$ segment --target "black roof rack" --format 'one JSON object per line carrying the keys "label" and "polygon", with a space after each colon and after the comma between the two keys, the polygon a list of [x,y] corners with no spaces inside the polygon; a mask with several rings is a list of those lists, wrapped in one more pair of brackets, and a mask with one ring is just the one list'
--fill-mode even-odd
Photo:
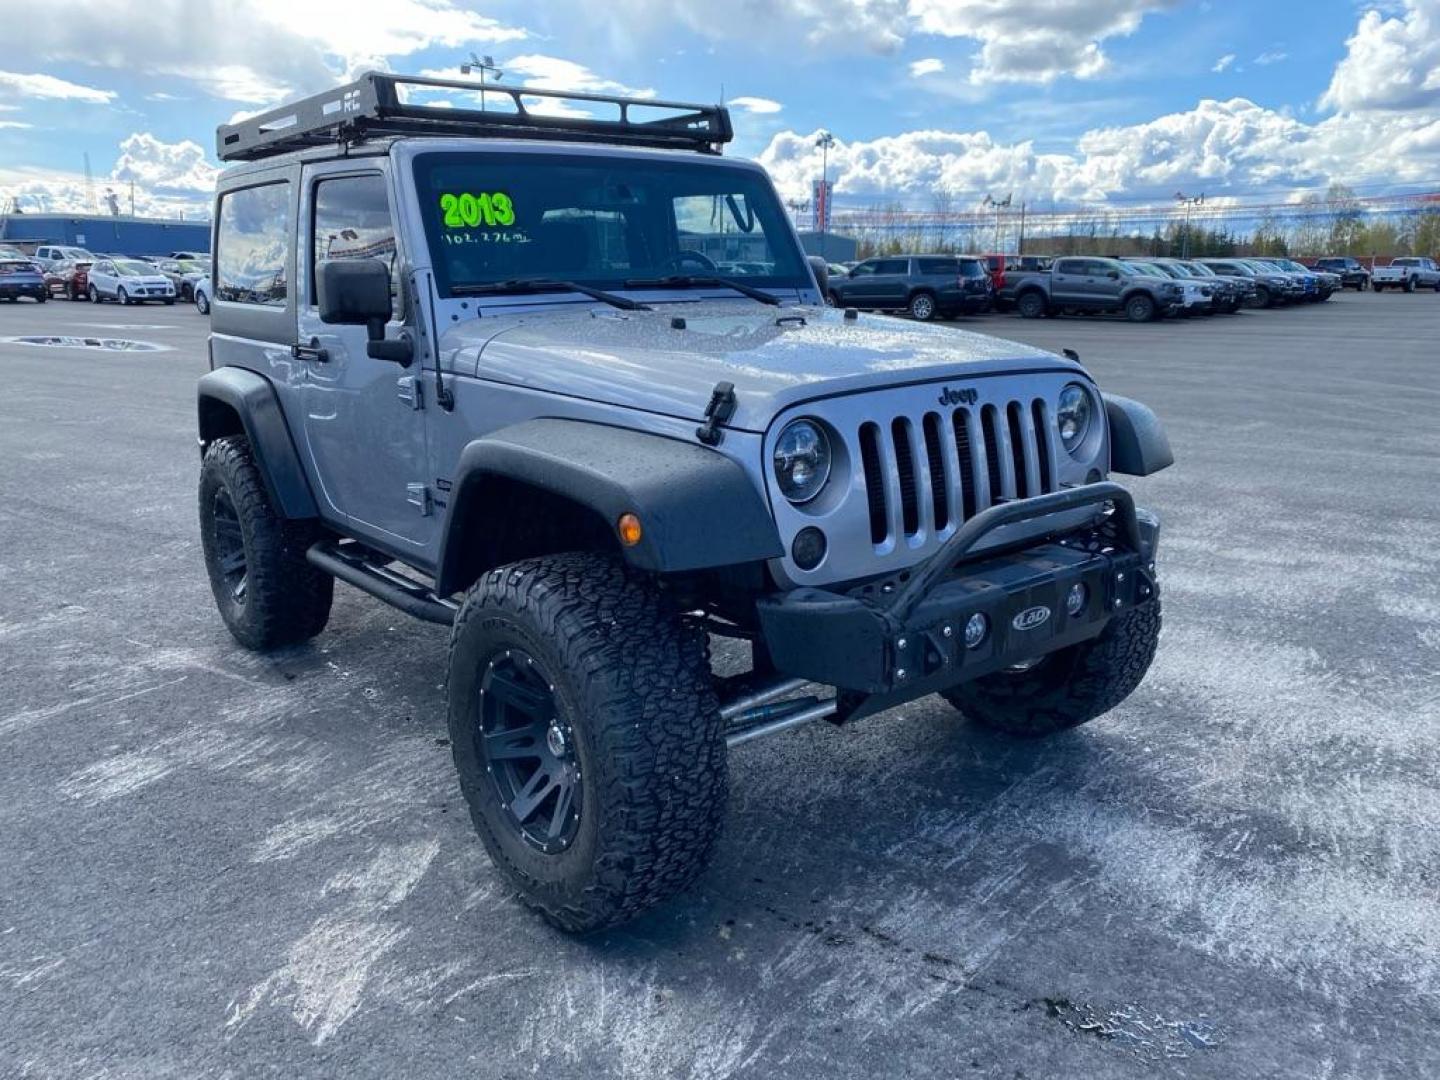
{"label": "black roof rack", "polygon": [[[722,106],[707,106],[619,96],[504,86],[497,84],[372,72],[350,83],[217,129],[217,156],[224,161],[256,160],[305,148],[335,144],[353,144],[375,136],[447,136],[581,141],[716,153],[734,137],[728,110]],[[418,94],[460,90],[473,97],[474,107],[413,103]],[[604,118],[579,109],[604,105],[616,109],[615,118]],[[632,111],[639,111],[642,119],[632,118]]]}

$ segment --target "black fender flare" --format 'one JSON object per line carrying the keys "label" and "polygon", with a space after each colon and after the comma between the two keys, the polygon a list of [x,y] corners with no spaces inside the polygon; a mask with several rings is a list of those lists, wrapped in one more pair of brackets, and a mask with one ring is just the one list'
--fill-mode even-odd
{"label": "black fender flare", "polygon": [[235,413],[249,442],[272,503],[283,517],[290,519],[315,518],[318,512],[314,496],[274,388],[267,378],[248,369],[224,365],[199,379],[197,390],[198,431],[202,450],[214,439],[237,433],[228,414]]}
{"label": "black fender flare", "polygon": [[1153,411],[1140,402],[1104,392],[1103,398],[1109,423],[1112,471],[1128,475],[1145,476],[1159,471],[1173,464],[1174,457],[1162,423]]}
{"label": "black fender flare", "polygon": [[642,523],[642,538],[632,548],[617,544],[630,565],[652,572],[671,573],[725,567],[780,557],[785,553],[767,504],[742,466],[715,450],[683,440],[584,421],[549,418],[522,422],[470,442],[461,453],[451,484],[435,589],[442,596],[464,587],[465,549],[475,538],[465,535],[475,522],[470,500],[483,497],[487,480],[499,479],[527,484],[586,508],[607,524],[613,537],[621,514],[635,513]]}

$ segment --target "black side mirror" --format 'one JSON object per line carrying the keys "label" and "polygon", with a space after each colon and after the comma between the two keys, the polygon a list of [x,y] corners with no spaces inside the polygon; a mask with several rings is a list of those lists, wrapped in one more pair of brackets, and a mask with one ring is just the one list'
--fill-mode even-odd
{"label": "black side mirror", "polygon": [[823,298],[828,291],[828,280],[829,274],[827,262],[821,256],[808,256],[807,259]]}
{"label": "black side mirror", "polygon": [[1106,276],[1112,280],[1118,280],[1121,276],[1118,270],[1109,270]]}
{"label": "black side mirror", "polygon": [[317,299],[321,321],[327,324],[366,325],[371,341],[383,338],[383,327],[392,314],[391,277],[388,267],[378,259],[337,259],[320,263],[317,284]]}

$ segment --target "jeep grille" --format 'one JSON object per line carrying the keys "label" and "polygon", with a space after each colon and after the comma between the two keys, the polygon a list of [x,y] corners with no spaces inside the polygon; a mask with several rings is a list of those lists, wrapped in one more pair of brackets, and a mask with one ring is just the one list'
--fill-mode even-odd
{"label": "jeep grille", "polygon": [[918,417],[898,416],[885,423],[867,420],[859,429],[860,455],[869,513],[870,539],[877,547],[948,530],[998,502],[1044,494],[1058,489],[1051,463],[1049,407],[1043,398],[955,409],[947,418],[933,410]]}

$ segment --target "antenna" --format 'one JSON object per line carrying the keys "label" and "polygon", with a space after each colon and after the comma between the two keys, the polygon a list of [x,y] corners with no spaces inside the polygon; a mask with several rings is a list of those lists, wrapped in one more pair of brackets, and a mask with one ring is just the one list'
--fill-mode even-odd
{"label": "antenna", "polygon": [[86,150],[83,154],[86,201],[88,209],[92,213],[98,210],[94,181],[89,154]]}

